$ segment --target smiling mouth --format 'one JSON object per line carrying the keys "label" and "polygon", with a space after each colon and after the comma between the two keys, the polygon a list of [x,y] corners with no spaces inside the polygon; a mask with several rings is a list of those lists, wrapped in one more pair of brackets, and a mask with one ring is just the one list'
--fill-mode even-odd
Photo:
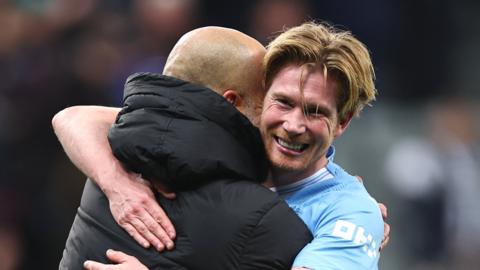
{"label": "smiling mouth", "polygon": [[301,152],[307,148],[308,146],[308,144],[288,142],[278,137],[274,136],[276,142],[281,146],[289,150],[297,152]]}

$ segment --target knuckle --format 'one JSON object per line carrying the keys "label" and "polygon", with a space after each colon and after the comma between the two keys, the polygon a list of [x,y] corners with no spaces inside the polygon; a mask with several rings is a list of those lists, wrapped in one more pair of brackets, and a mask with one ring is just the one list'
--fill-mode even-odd
{"label": "knuckle", "polygon": [[167,224],[166,218],[162,213],[156,212],[154,215],[155,220],[163,226],[163,224],[164,226],[166,222]]}
{"label": "knuckle", "polygon": [[160,225],[164,226],[166,222],[165,219],[165,217],[158,213],[155,216],[154,215],[155,219],[159,224],[160,222]]}
{"label": "knuckle", "polygon": [[119,225],[123,226],[127,224],[127,220],[125,216],[122,216],[118,218],[118,221]]}
{"label": "knuckle", "polygon": [[147,228],[143,226],[140,226],[138,229],[141,233],[145,235],[145,233],[146,235],[148,231],[149,232]]}
{"label": "knuckle", "polygon": [[162,227],[166,227],[170,226],[170,223],[167,217],[160,217],[158,221]]}
{"label": "knuckle", "polygon": [[135,216],[134,214],[130,213],[126,213],[124,216],[124,222],[128,222],[129,221],[134,220]]}
{"label": "knuckle", "polygon": [[150,198],[146,196],[141,196],[143,197],[139,198],[139,203],[142,205],[146,205],[150,202]]}
{"label": "knuckle", "polygon": [[138,206],[133,206],[130,212],[134,215],[138,215],[140,213],[142,208]]}
{"label": "knuckle", "polygon": [[161,248],[163,246],[161,242],[155,239],[152,239],[151,242],[154,248],[155,247],[157,249]]}
{"label": "knuckle", "polygon": [[132,211],[132,205],[126,205],[125,207],[124,205],[123,212],[124,213],[128,213]]}
{"label": "knuckle", "polygon": [[135,234],[135,230],[130,226],[123,226],[123,227],[127,232],[129,235],[134,236]]}
{"label": "knuckle", "polygon": [[153,230],[154,230],[158,227],[156,226],[157,224],[151,221],[149,221],[145,222],[145,223],[148,229]]}
{"label": "knuckle", "polygon": [[163,242],[169,242],[170,241],[170,237],[169,239],[166,234],[162,234],[161,233],[160,238],[162,241]]}
{"label": "knuckle", "polygon": [[140,236],[134,228],[129,226],[130,227],[126,227],[125,229],[129,235],[133,237],[134,239],[139,240]]}

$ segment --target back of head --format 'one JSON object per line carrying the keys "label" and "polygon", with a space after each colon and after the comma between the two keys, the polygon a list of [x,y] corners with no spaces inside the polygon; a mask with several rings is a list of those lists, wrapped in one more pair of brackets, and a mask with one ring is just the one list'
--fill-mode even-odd
{"label": "back of head", "polygon": [[227,28],[210,26],[196,29],[185,34],[177,43],[172,50],[166,62],[163,74],[171,76],[197,84],[206,86],[221,94],[226,90],[234,90],[243,97],[244,95],[247,100],[253,95],[254,96],[260,92],[263,96],[262,77],[262,63],[265,52],[265,48],[256,40],[236,30]]}
{"label": "back of head", "polygon": [[290,64],[309,65],[323,68],[325,75],[335,76],[341,86],[337,104],[339,118],[342,120],[352,114],[357,115],[364,107],[375,99],[376,91],[374,84],[374,71],[370,56],[366,47],[349,32],[339,30],[324,23],[320,24],[312,22],[308,22],[287,30],[281,34],[270,43],[264,60],[265,78],[265,84],[267,88],[271,85],[273,79],[283,67]]}

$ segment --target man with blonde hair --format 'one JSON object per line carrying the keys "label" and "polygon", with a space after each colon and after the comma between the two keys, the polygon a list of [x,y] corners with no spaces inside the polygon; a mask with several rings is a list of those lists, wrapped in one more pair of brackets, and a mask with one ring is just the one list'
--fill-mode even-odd
{"label": "man with blonde hair", "polygon": [[359,113],[363,107],[375,99],[374,72],[369,54],[365,46],[348,32],[338,30],[325,24],[307,23],[300,26],[292,28],[281,34],[269,44],[264,61],[265,71],[265,83],[268,90],[264,101],[260,127],[267,154],[271,167],[271,180],[276,191],[305,222],[315,237],[296,257],[294,267],[300,269],[378,269],[378,249],[383,236],[383,224],[377,204],[369,195],[362,184],[333,162],[334,149],[332,145],[333,141],[345,131],[353,117]]}
{"label": "man with blonde hair", "polygon": [[[384,226],[377,203],[371,198],[361,183],[333,162],[334,149],[332,145],[335,138],[343,134],[353,117],[375,99],[374,74],[370,57],[366,47],[348,32],[338,30],[325,24],[319,24],[310,22],[287,30],[269,44],[264,61],[266,94],[260,121],[260,128],[270,164],[270,178],[268,183],[289,205],[302,219],[313,234],[314,239],[301,250],[293,264],[294,269],[378,269],[379,246],[382,239]],[[113,257],[120,267],[132,267],[139,262],[125,254],[115,253]],[[89,262],[89,269],[107,269],[108,266]]]}

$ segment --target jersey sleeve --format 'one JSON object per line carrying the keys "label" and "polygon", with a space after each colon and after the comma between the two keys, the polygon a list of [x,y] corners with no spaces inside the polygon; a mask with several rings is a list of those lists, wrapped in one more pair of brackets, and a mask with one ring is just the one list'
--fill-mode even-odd
{"label": "jersey sleeve", "polygon": [[[294,267],[301,267],[318,270],[320,269],[357,270],[378,270],[379,250],[380,244],[383,237],[383,221],[380,211],[376,202],[371,198],[352,196],[341,196],[320,213],[312,213],[312,215],[317,214],[318,218],[313,221],[314,239],[301,250],[294,262]],[[311,211],[316,211],[313,207]]]}

